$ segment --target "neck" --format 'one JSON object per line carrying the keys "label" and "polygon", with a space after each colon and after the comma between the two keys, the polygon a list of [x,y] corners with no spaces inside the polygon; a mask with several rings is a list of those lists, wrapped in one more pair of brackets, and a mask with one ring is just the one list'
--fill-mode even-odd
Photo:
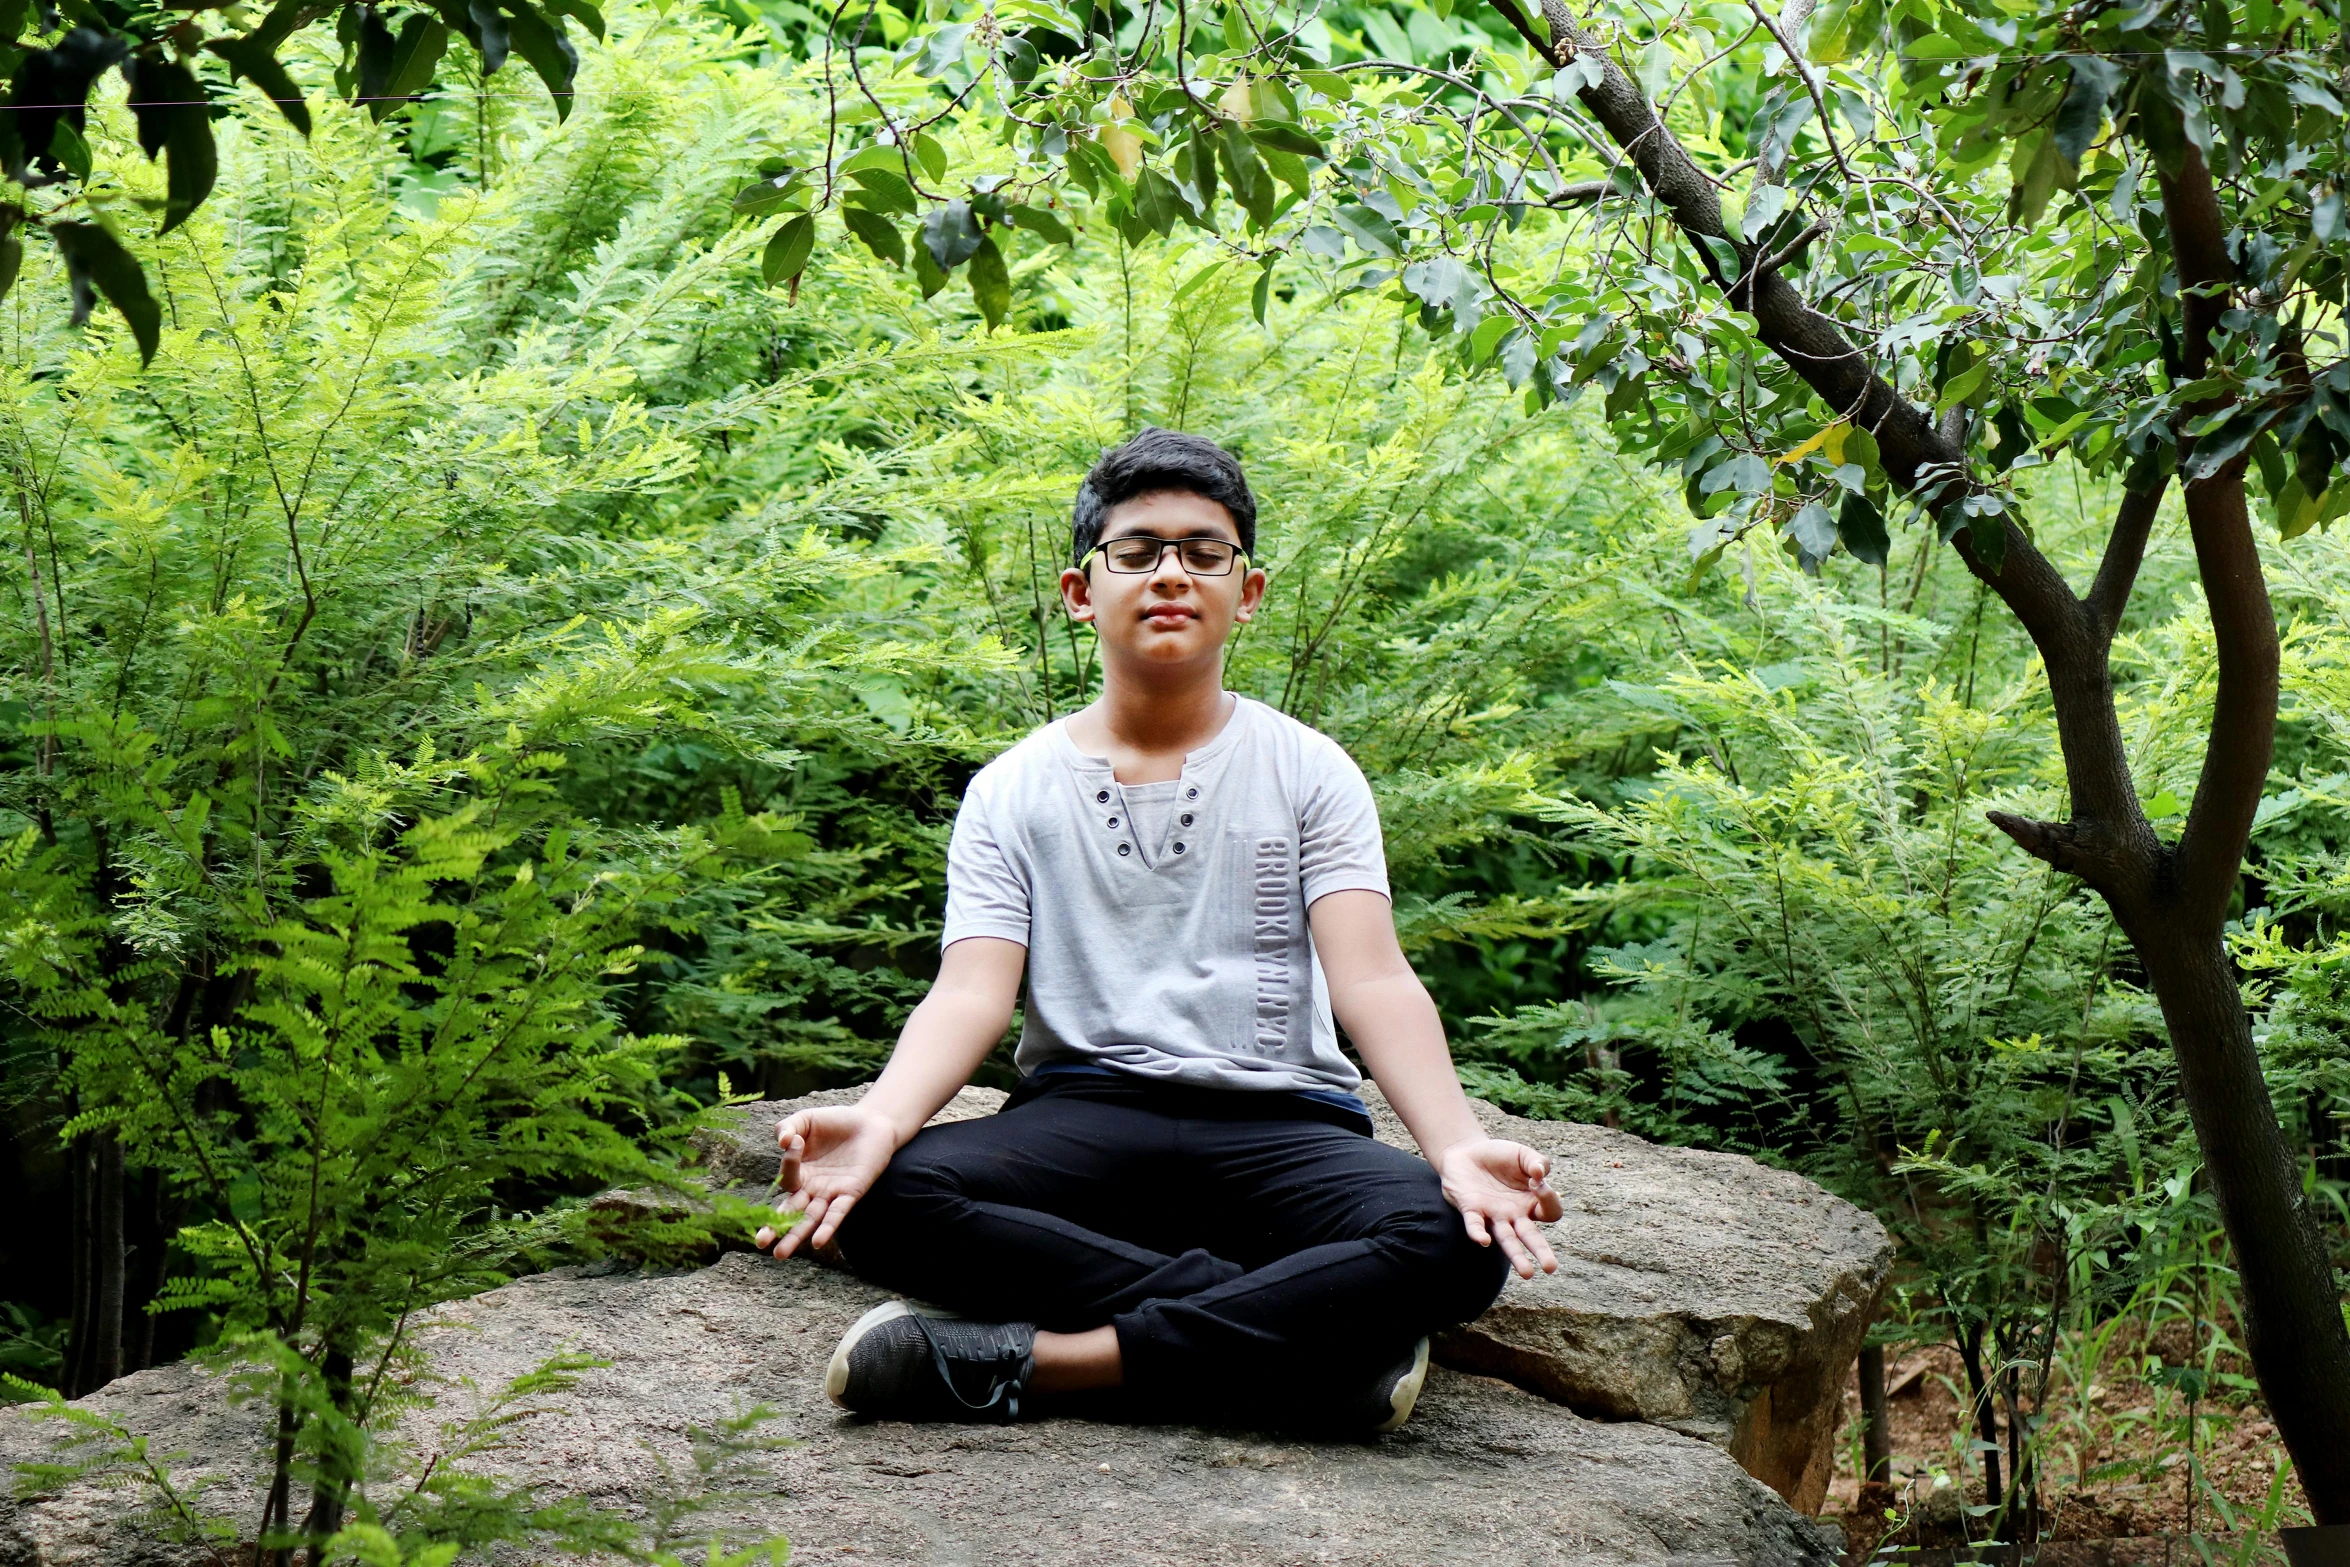
{"label": "neck", "polygon": [[1154,672],[1149,676],[1107,665],[1102,693],[1092,709],[1107,739],[1117,748],[1149,753],[1183,752],[1198,748],[1214,737],[1225,721],[1229,704],[1221,680],[1221,659],[1201,671]]}

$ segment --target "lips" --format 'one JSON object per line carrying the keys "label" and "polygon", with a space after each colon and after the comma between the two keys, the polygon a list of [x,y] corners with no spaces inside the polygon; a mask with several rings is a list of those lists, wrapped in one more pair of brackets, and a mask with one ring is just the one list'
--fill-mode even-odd
{"label": "lips", "polygon": [[1157,605],[1145,612],[1145,619],[1157,623],[1172,625],[1198,618],[1196,612],[1183,605]]}

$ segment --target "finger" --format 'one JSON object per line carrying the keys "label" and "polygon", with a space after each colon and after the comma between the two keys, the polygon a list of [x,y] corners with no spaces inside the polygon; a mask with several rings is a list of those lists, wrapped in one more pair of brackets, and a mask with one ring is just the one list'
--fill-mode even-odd
{"label": "finger", "polygon": [[1543,1273],[1556,1273],[1558,1266],[1557,1259],[1540,1225],[1530,1217],[1515,1220],[1514,1229]]}
{"label": "finger", "polygon": [[762,1226],[753,1237],[755,1249],[764,1252],[769,1251],[779,1237],[776,1229],[772,1226]]}
{"label": "finger", "polygon": [[823,1198],[818,1197],[811,1200],[801,1211],[775,1250],[775,1256],[789,1257],[821,1220],[827,1206]]}
{"label": "finger", "polygon": [[1545,1186],[1537,1194],[1534,1213],[1544,1223],[1557,1222],[1563,1215],[1563,1202],[1556,1192]]}
{"label": "finger", "polygon": [[1515,1230],[1505,1223],[1495,1227],[1493,1232],[1510,1264],[1521,1279],[1531,1278],[1535,1270],[1534,1260],[1520,1240]]}
{"label": "finger", "polygon": [[1484,1247],[1492,1244],[1492,1239],[1483,1215],[1473,1208],[1464,1208],[1461,1213],[1466,1231],[1474,1243]]}
{"label": "finger", "polygon": [[1549,1172],[1549,1163],[1546,1157],[1532,1149],[1521,1146],[1519,1153],[1519,1166],[1529,1189],[1539,1187],[1546,1179]]}
{"label": "finger", "polygon": [[844,1194],[834,1199],[828,1205],[822,1222],[815,1232],[812,1244],[817,1248],[825,1247],[856,1201],[856,1194]]}

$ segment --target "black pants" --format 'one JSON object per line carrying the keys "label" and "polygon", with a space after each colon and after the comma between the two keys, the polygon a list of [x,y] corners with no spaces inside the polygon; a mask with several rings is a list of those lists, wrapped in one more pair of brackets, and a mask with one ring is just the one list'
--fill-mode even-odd
{"label": "black pants", "polygon": [[1172,1089],[1127,1078],[1032,1079],[997,1116],[927,1128],[906,1145],[842,1225],[839,1245],[850,1268],[877,1284],[973,1317],[1072,1332],[1113,1325],[1121,1347],[1129,1411],[1152,1418],[1278,1418],[1315,1406],[1314,1394],[1365,1389],[1426,1334],[1479,1315],[1498,1294],[1508,1265],[1499,1249],[1473,1244],[1427,1163],[1333,1120],[1293,1096]]}

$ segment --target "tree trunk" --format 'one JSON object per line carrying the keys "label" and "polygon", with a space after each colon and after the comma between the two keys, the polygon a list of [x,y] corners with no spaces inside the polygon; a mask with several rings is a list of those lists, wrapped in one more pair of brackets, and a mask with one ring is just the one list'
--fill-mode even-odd
{"label": "tree trunk", "polygon": [[282,1545],[270,1549],[266,1544],[273,1535],[283,1539],[290,1522],[291,1475],[297,1431],[297,1415],[290,1384],[281,1389],[272,1459],[271,1483],[260,1528],[256,1536],[254,1560],[272,1567],[292,1567],[292,1549]]}
{"label": "tree trunk", "polygon": [[2157,914],[2123,919],[2163,1013],[2179,1066],[2181,1086],[2237,1266],[2245,1348],[2314,1514],[2320,1523],[2350,1524],[2350,1335],[2344,1331],[2340,1293],[2315,1214],[2304,1198],[2299,1165],[2275,1115],[2232,964],[2216,931],[2189,937]]}
{"label": "tree trunk", "polygon": [[324,1433],[310,1510],[302,1531],[309,1541],[306,1567],[326,1567],[325,1542],[340,1529],[357,1469],[356,1432],[348,1428],[352,1399],[353,1356],[345,1349],[330,1347],[325,1355],[322,1367],[332,1405],[344,1423],[342,1431],[330,1428]]}
{"label": "tree trunk", "polygon": [[75,1274],[66,1391],[75,1398],[95,1391],[123,1374],[123,1320],[127,1281],[125,1182],[121,1147],[111,1133],[97,1132],[81,1138],[72,1165],[75,1232],[72,1251]]}
{"label": "tree trunk", "polygon": [[[2177,845],[2164,846],[2144,816],[2113,705],[2109,657],[2171,469],[2151,447],[2125,480],[2125,495],[2092,587],[2081,597],[2011,517],[2000,566],[1990,568],[1962,529],[1951,543],[2017,617],[2045,660],[2071,799],[2071,820],[2041,823],[1994,812],[1991,819],[2033,855],[2097,889],[2137,948],[2171,1034],[2186,1098],[2239,1267],[2250,1355],[2317,1520],[2350,1525],[2350,1343],[2339,1289],[2301,1192],[2296,1163],[2274,1114],[2221,932],[2273,754],[2279,642],[2245,500],[2243,455],[2184,486],[2187,518],[2213,627],[2219,678],[2202,772]],[[1510,0],[1492,0],[1498,12],[1556,67],[1576,58],[1599,72],[1576,96],[1635,168],[1732,305],[1754,316],[1761,340],[1834,410],[1874,435],[1890,483],[1930,504],[1973,487],[1964,421],[1941,425],[1874,371],[1871,354],[1815,309],[1753,245],[1727,235],[1716,185],[1657,116],[1649,98],[1560,0],[1543,0],[1541,30]],[[2234,306],[2238,280],[2210,170],[2169,109],[2141,103],[2135,113],[2169,113],[2176,158],[2155,160],[2177,283],[2183,385],[2205,377],[2222,316]],[[2194,448],[2182,418],[2175,453],[2183,465]],[[2184,411],[2196,417],[2222,406],[2218,399]],[[1736,257],[1737,276],[1725,275],[1723,253]]]}
{"label": "tree trunk", "polygon": [[[1959,1337],[1957,1346],[1967,1378],[1973,1421],[1976,1426],[1985,1478],[1985,1504],[1992,1510],[1991,1517],[2000,1520],[2003,1494],[1996,1414],[1996,1392],[1982,1360],[1983,1328],[1972,1324]],[[2000,1534],[2003,1538],[2007,1531],[2002,1527]]]}
{"label": "tree trunk", "polygon": [[1863,1424],[1863,1459],[1861,1479],[1865,1482],[1889,1483],[1891,1479],[1891,1443],[1884,1349],[1880,1346],[1867,1346],[1860,1351],[1857,1366]]}

